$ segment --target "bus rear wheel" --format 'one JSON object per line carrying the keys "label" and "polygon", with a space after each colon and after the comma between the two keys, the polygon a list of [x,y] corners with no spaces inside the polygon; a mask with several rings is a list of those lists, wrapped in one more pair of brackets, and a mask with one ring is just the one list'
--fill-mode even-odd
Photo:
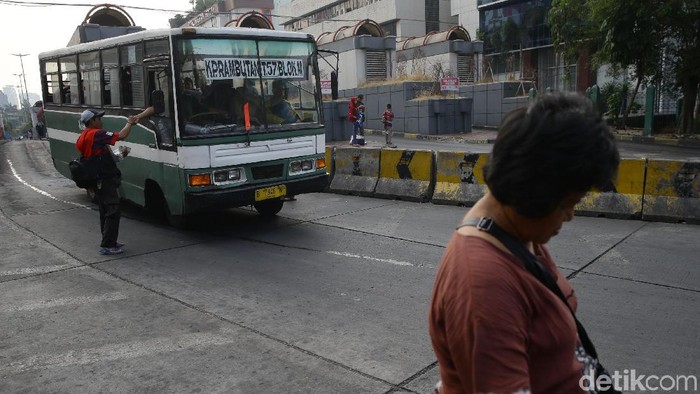
{"label": "bus rear wheel", "polygon": [[273,216],[279,213],[283,206],[284,202],[280,199],[274,200],[269,200],[256,203],[253,205],[256,210],[260,215],[265,216]]}

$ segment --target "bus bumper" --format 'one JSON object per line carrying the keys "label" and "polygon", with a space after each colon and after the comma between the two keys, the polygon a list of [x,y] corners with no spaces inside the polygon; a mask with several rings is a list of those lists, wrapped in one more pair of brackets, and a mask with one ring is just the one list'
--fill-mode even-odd
{"label": "bus bumper", "polygon": [[198,193],[186,193],[185,198],[189,213],[211,210],[230,207],[237,207],[254,204],[255,200],[255,190],[266,187],[285,184],[288,196],[317,192],[321,192],[327,187],[329,179],[329,174],[323,174],[312,177],[295,180],[289,180],[282,182],[273,182],[246,186],[230,190],[207,191]]}

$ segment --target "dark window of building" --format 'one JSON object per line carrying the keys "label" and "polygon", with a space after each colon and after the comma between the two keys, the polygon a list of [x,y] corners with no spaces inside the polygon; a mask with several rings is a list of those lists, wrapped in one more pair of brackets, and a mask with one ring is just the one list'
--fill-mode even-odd
{"label": "dark window of building", "polygon": [[388,35],[396,36],[397,34],[397,22],[395,21],[391,21],[393,22],[388,22],[380,25],[382,28],[385,34],[385,36],[390,36]]}
{"label": "dark window of building", "polygon": [[[529,48],[551,45],[552,41],[550,28],[547,22],[547,14],[552,5],[552,0],[531,0],[517,3],[508,2],[501,6],[495,5],[491,8],[480,10],[480,28],[484,33],[484,53],[500,53]],[[490,3],[489,1],[480,1],[479,5]]]}
{"label": "dark window of building", "polygon": [[425,0],[425,10],[426,30],[426,34],[433,31],[440,31],[440,26],[439,15],[440,17],[439,9],[440,5],[438,0]]}

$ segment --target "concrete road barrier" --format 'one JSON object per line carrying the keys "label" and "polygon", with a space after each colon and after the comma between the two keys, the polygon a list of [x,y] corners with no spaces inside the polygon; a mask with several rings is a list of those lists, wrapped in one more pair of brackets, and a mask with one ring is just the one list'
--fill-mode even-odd
{"label": "concrete road barrier", "polygon": [[442,204],[473,206],[488,190],[483,178],[483,167],[486,163],[488,154],[478,154],[466,152],[436,152],[436,181],[432,199],[432,203]]}
{"label": "concrete road barrier", "polygon": [[432,151],[394,150],[385,149],[381,151],[379,178],[375,190],[375,196],[387,198],[395,198],[403,200],[425,202],[430,201],[433,192],[434,182],[434,155]]}
{"label": "concrete road barrier", "polygon": [[379,176],[380,158],[381,149],[340,147],[336,147],[335,152],[333,176],[330,186],[330,191],[335,193],[359,195],[364,196],[373,196]]}
{"label": "concrete road barrier", "polygon": [[700,163],[663,160],[648,160],[647,173],[645,185],[642,220],[682,221],[692,223],[700,223]]}
{"label": "concrete road barrier", "polygon": [[589,192],[575,208],[575,214],[585,216],[601,216],[614,218],[635,219],[641,219],[642,211],[646,164],[646,159],[623,159],[620,164],[617,177],[615,181],[601,190]]}

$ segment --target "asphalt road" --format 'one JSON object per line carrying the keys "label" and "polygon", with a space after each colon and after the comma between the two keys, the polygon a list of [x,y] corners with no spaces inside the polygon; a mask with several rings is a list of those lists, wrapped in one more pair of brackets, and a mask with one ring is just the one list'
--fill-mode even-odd
{"label": "asphalt road", "polygon": [[[435,271],[445,244],[467,208],[328,194],[302,195],[287,203],[278,217],[267,221],[246,208],[199,216],[192,230],[172,229],[149,219],[142,210],[126,206],[119,239],[127,245],[125,255],[99,256],[98,214],[84,193],[53,170],[45,142],[19,141],[0,145],[0,392],[45,392],[90,393],[96,392],[347,393],[429,392],[439,376],[427,333],[427,307]],[[570,279],[579,297],[579,313],[609,370],[635,369],[638,373],[700,375],[700,342],[698,306],[700,301],[700,226],[578,217],[549,244],[553,256]]]}

